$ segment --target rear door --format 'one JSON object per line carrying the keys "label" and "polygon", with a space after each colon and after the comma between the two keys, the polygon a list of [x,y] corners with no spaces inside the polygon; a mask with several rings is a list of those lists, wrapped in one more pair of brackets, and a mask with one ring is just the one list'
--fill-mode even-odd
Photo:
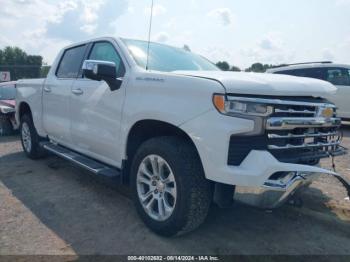
{"label": "rear door", "polygon": [[337,92],[335,96],[334,97],[334,101],[338,108],[338,116],[342,117],[343,118],[350,118],[350,69],[344,68],[327,68],[327,80],[337,87]]}
{"label": "rear door", "polygon": [[66,50],[64,51],[55,73],[54,76],[49,77],[46,82],[43,91],[43,124],[44,128],[51,139],[59,143],[67,146],[71,146],[70,124],[71,120],[70,113],[70,103],[71,87],[78,76],[81,69],[82,62],[87,48],[87,45],[81,45]]}
{"label": "rear door", "polygon": [[[77,146],[77,150],[82,153],[109,164],[117,166],[121,165],[119,138],[120,134],[122,111],[125,94],[125,88],[126,82],[125,78],[122,85],[119,90],[111,91],[107,83],[103,81],[94,81],[82,77],[77,79],[72,86],[71,99],[71,135],[73,143]],[[114,62],[117,68],[117,77],[124,77],[125,73],[125,67],[114,43],[107,41],[100,41],[92,44],[87,59]]]}

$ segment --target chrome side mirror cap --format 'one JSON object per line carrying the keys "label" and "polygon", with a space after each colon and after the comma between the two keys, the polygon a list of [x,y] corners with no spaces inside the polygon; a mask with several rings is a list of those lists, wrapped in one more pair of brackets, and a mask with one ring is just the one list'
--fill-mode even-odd
{"label": "chrome side mirror cap", "polygon": [[97,81],[105,81],[109,86],[111,90],[111,91],[118,90],[120,87],[122,83],[122,79],[118,78],[117,80],[116,66],[114,62],[95,60],[85,60],[82,67],[83,72],[83,76],[89,79]]}

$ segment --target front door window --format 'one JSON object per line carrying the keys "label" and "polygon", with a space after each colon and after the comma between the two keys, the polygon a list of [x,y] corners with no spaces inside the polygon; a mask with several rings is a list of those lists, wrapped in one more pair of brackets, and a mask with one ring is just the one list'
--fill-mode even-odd
{"label": "front door window", "polygon": [[94,44],[94,45],[89,56],[89,60],[98,60],[103,61],[114,62],[116,66],[117,73],[117,77],[123,77],[125,73],[125,69],[121,59],[114,47],[111,43],[105,42],[98,42]]}

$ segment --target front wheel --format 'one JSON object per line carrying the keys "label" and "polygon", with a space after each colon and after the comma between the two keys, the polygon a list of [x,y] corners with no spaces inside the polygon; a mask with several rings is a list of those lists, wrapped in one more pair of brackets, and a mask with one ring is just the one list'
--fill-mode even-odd
{"label": "front wheel", "polygon": [[46,154],[43,148],[39,144],[41,139],[37,133],[34,125],[31,116],[26,114],[21,119],[20,130],[22,147],[27,156],[32,159],[37,159],[45,156]]}
{"label": "front wheel", "polygon": [[170,236],[183,234],[195,229],[203,222],[207,215],[212,198],[210,182],[205,179],[203,169],[199,158],[195,148],[183,139],[175,137],[161,137],[149,140],[142,144],[135,156],[132,164],[131,173],[132,185],[135,204],[138,212],[145,224],[155,232],[164,236]]}

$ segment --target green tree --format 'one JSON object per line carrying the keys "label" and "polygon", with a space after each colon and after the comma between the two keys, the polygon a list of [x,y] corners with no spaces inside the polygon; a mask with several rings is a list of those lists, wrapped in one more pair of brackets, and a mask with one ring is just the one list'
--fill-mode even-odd
{"label": "green tree", "polygon": [[252,66],[245,70],[248,72],[265,72],[265,69],[263,64],[259,63],[255,63],[251,65]]}
{"label": "green tree", "polygon": [[225,61],[220,61],[216,63],[216,66],[220,68],[221,70],[225,71],[229,71],[230,69],[230,65]]}
{"label": "green tree", "polygon": [[41,67],[41,71],[40,76],[42,78],[46,78],[48,74],[51,67],[52,66],[44,65]]}
{"label": "green tree", "polygon": [[230,66],[230,64],[228,62],[224,61],[220,61],[216,63],[216,66],[220,68],[221,70],[226,71],[234,71],[239,72],[242,70],[239,67],[235,66]]}
{"label": "green tree", "polygon": [[262,73],[263,72],[267,72],[265,71],[271,68],[273,68],[277,66],[282,66],[285,64],[276,65],[268,64],[256,63],[255,63],[250,66],[250,67],[245,70],[247,72],[258,72]]}
{"label": "green tree", "polygon": [[28,55],[21,49],[17,47],[11,47],[9,46],[0,51],[0,71],[9,71],[11,74],[11,80],[17,80],[23,78],[35,78],[40,77],[42,63],[44,59],[40,56],[34,55]]}
{"label": "green tree", "polygon": [[242,71],[241,70],[239,67],[235,66],[231,66],[230,71],[238,72]]}

